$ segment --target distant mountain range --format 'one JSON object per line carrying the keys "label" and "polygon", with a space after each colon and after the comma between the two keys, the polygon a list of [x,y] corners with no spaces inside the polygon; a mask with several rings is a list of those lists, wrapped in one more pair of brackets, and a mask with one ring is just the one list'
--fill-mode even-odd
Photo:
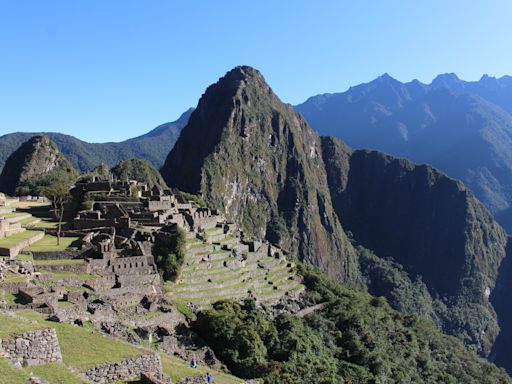
{"label": "distant mountain range", "polygon": [[484,75],[479,81],[469,82],[461,80],[454,74],[439,75],[428,85],[415,80],[404,84],[386,74],[369,83],[356,86],[342,93],[318,95],[295,107],[320,134],[337,136],[354,148],[367,148],[376,149],[417,162],[431,164],[451,176],[462,180],[484,203],[510,233],[512,229],[512,77],[507,76],[497,79]]}
{"label": "distant mountain range", "polygon": [[[176,141],[182,129],[187,123],[193,109],[189,109],[180,116],[178,120],[160,125],[146,134],[121,142],[99,143],[89,143],[68,135],[52,132],[45,133],[52,141],[56,143],[59,149],[71,163],[76,168],[80,171],[88,171],[97,167],[100,163],[104,163],[111,167],[124,160],[139,158],[148,160],[157,168],[161,167],[169,151]],[[18,132],[0,136],[0,172],[3,168],[6,159],[28,139],[42,133],[26,133]]]}

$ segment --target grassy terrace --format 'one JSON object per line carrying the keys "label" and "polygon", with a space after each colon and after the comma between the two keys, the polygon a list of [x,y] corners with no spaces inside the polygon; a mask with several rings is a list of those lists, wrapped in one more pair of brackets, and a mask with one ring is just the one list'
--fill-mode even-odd
{"label": "grassy terrace", "polygon": [[78,242],[79,238],[77,237],[61,237],[59,246],[57,243],[57,237],[50,235],[45,235],[43,239],[31,245],[30,247],[26,248],[27,251],[36,252],[62,251],[68,248],[72,247],[74,242]]}
{"label": "grassy terrace", "polygon": [[19,243],[23,241],[31,238],[36,235],[40,233],[40,231],[36,231],[28,230],[27,231],[16,233],[9,236],[5,238],[0,239],[0,247],[5,248],[10,248],[15,246]]}
{"label": "grassy terrace", "polygon": [[32,216],[30,216],[26,218],[19,221],[17,222],[20,224],[25,227],[30,227],[35,226],[39,221],[40,223],[40,219],[36,218]]}
{"label": "grassy terrace", "polygon": [[100,275],[85,273],[63,272],[41,272],[44,274],[51,277],[56,279],[71,278],[75,278],[87,280],[88,279],[94,279],[101,278],[101,276]]}
{"label": "grassy terrace", "polygon": [[46,325],[36,324],[22,321],[14,317],[9,316],[0,313],[0,321],[1,325],[0,330],[0,338],[8,338],[18,334],[37,329],[40,329],[46,327]]}
{"label": "grassy terrace", "polygon": [[[33,225],[36,228],[45,228],[56,229],[58,226],[58,222],[54,221],[53,219],[45,218],[41,218],[40,220]],[[65,226],[68,224],[64,222],[63,223],[62,225]]]}
{"label": "grassy terrace", "polygon": [[1,215],[7,219],[20,217],[24,217],[28,216],[28,214],[23,212],[18,212],[14,211],[16,212],[5,213]]}
{"label": "grassy terrace", "polygon": [[60,260],[34,260],[34,264],[38,266],[57,265],[77,265],[86,264],[86,260],[82,259],[62,259]]}
{"label": "grassy terrace", "polygon": [[52,363],[50,364],[41,365],[29,367],[28,366],[25,370],[30,372],[34,375],[38,377],[43,378],[51,384],[86,384],[86,382],[82,380],[74,373],[69,370],[64,364],[60,363]]}

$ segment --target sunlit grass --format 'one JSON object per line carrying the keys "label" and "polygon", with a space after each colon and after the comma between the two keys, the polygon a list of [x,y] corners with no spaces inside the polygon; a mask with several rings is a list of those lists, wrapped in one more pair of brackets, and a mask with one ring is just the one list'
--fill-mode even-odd
{"label": "sunlit grass", "polygon": [[27,251],[36,252],[41,252],[62,251],[70,247],[71,247],[72,243],[79,240],[79,237],[60,237],[60,244],[57,244],[57,237],[52,235],[47,234],[40,240],[36,242],[26,249]]}

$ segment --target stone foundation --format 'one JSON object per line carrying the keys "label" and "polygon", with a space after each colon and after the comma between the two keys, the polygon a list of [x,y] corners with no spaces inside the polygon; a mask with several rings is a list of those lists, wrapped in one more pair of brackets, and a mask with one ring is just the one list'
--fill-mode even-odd
{"label": "stone foundation", "polygon": [[38,330],[26,332],[15,336],[14,338],[4,339],[1,340],[1,346],[2,352],[10,358],[18,360],[28,365],[36,365],[62,361],[62,357],[60,347],[56,333],[52,327]]}
{"label": "stone foundation", "polygon": [[148,373],[154,376],[163,377],[161,360],[159,354],[147,354],[113,363],[102,364],[87,370],[84,374],[85,379],[92,383],[105,384],[116,381],[131,380],[140,380],[143,373]]}

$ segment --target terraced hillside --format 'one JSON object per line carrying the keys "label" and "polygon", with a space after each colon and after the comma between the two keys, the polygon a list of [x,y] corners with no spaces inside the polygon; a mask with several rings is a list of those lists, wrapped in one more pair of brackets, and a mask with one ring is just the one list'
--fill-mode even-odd
{"label": "terraced hillside", "polygon": [[206,230],[201,235],[190,231],[187,235],[187,250],[184,265],[180,276],[176,283],[167,283],[167,293],[175,302],[190,303],[201,306],[205,306],[222,299],[240,299],[250,296],[254,297],[263,304],[275,303],[284,296],[297,294],[304,289],[293,262],[289,261],[281,252],[269,247],[267,243],[243,244],[237,234],[225,234],[221,226]]}
{"label": "terraced hillside", "polygon": [[0,208],[0,256],[16,257],[23,248],[30,246],[40,240],[44,237],[44,233],[39,230],[32,230],[36,227],[42,225],[41,220],[26,212],[17,209],[28,206],[27,205],[14,199],[1,200],[3,204]]}

